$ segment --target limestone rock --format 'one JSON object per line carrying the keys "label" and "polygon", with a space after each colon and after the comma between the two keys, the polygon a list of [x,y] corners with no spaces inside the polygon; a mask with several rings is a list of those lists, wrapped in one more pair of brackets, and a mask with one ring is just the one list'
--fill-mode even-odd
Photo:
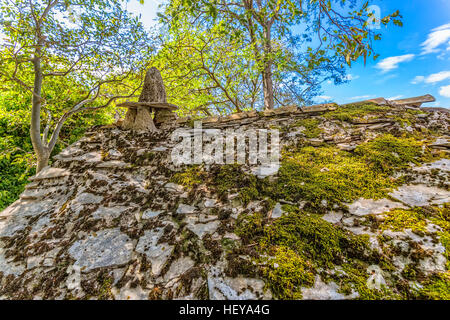
{"label": "limestone rock", "polygon": [[450,192],[436,187],[430,187],[423,185],[417,184],[419,185],[406,185],[402,186],[390,194],[393,198],[397,199],[410,206],[424,206],[432,204],[442,204],[450,201]]}
{"label": "limestone rock", "polygon": [[116,266],[126,264],[131,259],[131,255],[133,248],[133,243],[127,235],[121,233],[119,229],[107,229],[91,235],[87,239],[76,241],[70,248],[68,252],[75,260],[75,265],[79,266],[84,273],[97,268]]}
{"label": "limestone rock", "polygon": [[349,205],[349,212],[354,215],[361,216],[371,214],[379,214],[390,210],[396,208],[406,208],[403,204],[399,202],[394,202],[390,200],[386,199],[375,200],[369,199],[360,199]]}
{"label": "limestone rock", "polygon": [[164,228],[156,228],[152,230],[146,230],[144,234],[140,239],[136,247],[136,251],[140,253],[145,254],[151,263],[151,269],[153,275],[158,276],[161,272],[166,263],[173,251],[174,247],[165,243],[159,243],[159,240],[162,236],[164,232]]}

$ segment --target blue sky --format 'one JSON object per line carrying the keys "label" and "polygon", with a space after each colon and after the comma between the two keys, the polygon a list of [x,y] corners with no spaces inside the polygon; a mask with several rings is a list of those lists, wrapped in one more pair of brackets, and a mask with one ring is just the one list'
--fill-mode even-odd
{"label": "blue sky", "polygon": [[[323,87],[323,94],[316,98],[316,102],[332,101],[342,103],[378,97],[393,98],[404,98],[427,94],[432,94],[437,101],[426,105],[450,108],[450,0],[375,0],[372,4],[379,5],[382,17],[398,9],[402,15],[404,24],[402,28],[391,26],[381,28],[382,40],[375,42],[375,52],[381,55],[376,62],[369,58],[365,67],[362,61],[355,62],[348,71],[350,82],[346,84],[337,86],[331,83],[325,83]],[[140,5],[138,0],[131,0],[127,8],[134,13],[140,14],[145,25],[149,27],[154,23],[158,5],[164,0],[145,0],[144,5]]]}

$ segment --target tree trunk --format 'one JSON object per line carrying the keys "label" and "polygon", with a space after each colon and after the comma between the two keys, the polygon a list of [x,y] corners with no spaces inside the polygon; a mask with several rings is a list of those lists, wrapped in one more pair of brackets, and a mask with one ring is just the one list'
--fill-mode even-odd
{"label": "tree trunk", "polygon": [[265,110],[270,110],[274,109],[274,98],[273,87],[272,70],[272,66],[270,62],[266,62],[263,73],[262,78],[263,76],[263,86],[264,102],[264,106]]}
{"label": "tree trunk", "polygon": [[36,172],[41,171],[48,163],[50,152],[43,142],[41,138],[40,129],[40,114],[42,102],[41,95],[43,78],[41,66],[41,61],[39,56],[36,53],[33,59],[34,73],[34,81],[32,103],[30,135],[32,143],[37,159],[37,165]]}
{"label": "tree trunk", "polygon": [[274,109],[274,101],[273,80],[272,65],[271,50],[272,52],[271,45],[271,23],[267,23],[264,27],[264,57],[263,61],[264,65],[262,73],[263,84],[264,104],[264,110],[270,110]]}
{"label": "tree trunk", "polygon": [[36,173],[40,172],[40,171],[48,165],[50,154],[50,150],[49,152],[48,148],[44,148],[44,149],[39,151],[39,152],[35,150],[37,157],[37,162]]}

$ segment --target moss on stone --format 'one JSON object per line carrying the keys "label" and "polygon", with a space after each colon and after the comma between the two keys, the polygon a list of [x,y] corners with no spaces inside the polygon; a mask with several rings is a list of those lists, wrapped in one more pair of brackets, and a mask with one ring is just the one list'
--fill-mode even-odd
{"label": "moss on stone", "polygon": [[427,222],[424,216],[417,210],[394,209],[386,213],[386,218],[380,226],[380,230],[385,230],[389,229],[393,231],[402,231],[406,229],[410,229],[415,232],[420,231],[426,231]]}
{"label": "moss on stone", "polygon": [[207,175],[207,174],[203,169],[203,167],[198,165],[194,165],[194,166],[187,167],[184,171],[175,173],[170,180],[170,181],[184,186],[190,189],[192,189],[194,186],[202,183]]}
{"label": "moss on stone", "polygon": [[300,299],[302,298],[302,293],[300,289],[303,287],[310,287],[314,285],[314,275],[312,271],[310,263],[303,258],[303,257],[287,247],[282,246],[280,247],[274,247],[271,251],[272,258],[266,262],[266,265],[263,269],[263,274],[267,281],[273,295],[279,299],[285,300]]}
{"label": "moss on stone", "polygon": [[340,106],[337,110],[326,113],[324,116],[329,119],[333,119],[343,121],[352,121],[356,119],[361,118],[365,116],[372,115],[375,117],[378,115],[382,115],[391,109],[389,107],[383,106],[379,106],[375,104],[367,103],[369,104],[355,104]]}
{"label": "moss on stone", "polygon": [[439,274],[433,276],[424,283],[424,287],[419,290],[418,297],[422,299],[431,300],[450,300],[450,271]]}
{"label": "moss on stone", "polygon": [[333,147],[305,147],[284,155],[279,173],[279,178],[273,191],[277,197],[291,201],[305,200],[311,203],[313,207],[318,207],[324,204],[329,206],[351,201],[361,197],[377,199],[386,196],[388,191],[395,186],[394,181],[384,174],[371,169],[366,162],[351,154]]}
{"label": "moss on stone", "polygon": [[235,164],[229,165],[218,166],[213,169],[212,174],[213,175],[212,182],[220,198],[224,199],[229,193],[238,192],[240,200],[245,204],[249,203],[251,200],[259,198],[264,192],[264,185],[265,181],[259,179],[255,176],[243,172],[241,165]]}
{"label": "moss on stone", "polygon": [[[370,294],[382,296],[384,294],[366,288],[365,283],[369,275],[364,272],[370,263],[381,262],[375,253],[370,249],[367,236],[356,236],[345,230],[328,223],[319,216],[294,209],[286,215],[271,222],[261,213],[255,213],[251,215],[242,214],[238,220],[236,232],[242,239],[244,248],[251,248],[256,251],[254,262],[254,269],[261,265],[262,275],[275,298],[284,299],[300,299],[302,295],[302,288],[314,286],[314,279],[316,274],[321,274],[324,280],[336,280],[327,277],[322,271],[336,268],[342,266],[346,267],[346,276],[341,279],[337,279],[337,283],[348,279],[347,288],[351,291],[360,291],[365,297]],[[355,277],[359,277],[361,288],[350,285]]]}
{"label": "moss on stone", "polygon": [[368,163],[370,167],[374,170],[382,172],[390,173],[395,169],[399,169],[408,167],[410,163],[417,163],[421,162],[423,153],[422,150],[422,143],[412,138],[399,138],[395,137],[390,134],[384,134],[370,141],[360,145],[355,149],[355,153]]}
{"label": "moss on stone", "polygon": [[306,138],[318,138],[323,131],[323,129],[319,128],[320,121],[318,119],[312,118],[305,118],[307,119],[302,119],[296,122],[293,126],[294,127],[301,127],[305,128],[305,130],[301,132],[304,134]]}

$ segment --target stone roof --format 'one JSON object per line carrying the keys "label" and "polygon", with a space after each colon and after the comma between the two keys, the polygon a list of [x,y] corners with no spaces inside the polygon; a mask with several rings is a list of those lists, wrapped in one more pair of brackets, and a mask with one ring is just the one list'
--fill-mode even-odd
{"label": "stone roof", "polygon": [[[239,243],[240,239],[231,229],[239,215],[259,211],[264,212],[264,199],[246,204],[236,202],[235,195],[231,193],[225,198],[219,196],[216,190],[205,182],[192,188],[174,183],[171,179],[174,173],[182,171],[186,166],[177,167],[171,161],[171,152],[175,143],[168,138],[174,130],[181,127],[190,129],[190,119],[179,119],[175,122],[164,123],[157,132],[144,132],[125,130],[115,125],[95,127],[81,139],[54,157],[54,163],[32,178],[19,199],[0,214],[0,297],[7,299],[22,298],[87,299],[92,298],[139,299],[209,298],[214,299],[271,299],[273,295],[262,277],[231,273],[225,243]],[[329,144],[348,151],[382,133],[420,132],[430,128],[442,134],[429,141],[429,147],[446,152],[450,149],[448,133],[449,115],[444,112],[426,112],[416,115],[414,123],[407,125],[397,120],[408,106],[387,102],[391,109],[385,115],[348,121],[342,121],[324,117],[327,112],[335,111],[340,106],[328,104],[298,108],[293,106],[262,112],[252,111],[228,116],[202,119],[204,128],[282,128],[282,147],[294,146],[300,143],[313,146]],[[415,168],[414,178],[405,186],[393,191],[391,198],[382,200],[362,199],[350,204],[347,212],[327,212],[324,219],[358,234],[366,233],[374,240],[377,235],[358,226],[355,222],[369,213],[376,214],[395,208],[447,203],[450,197],[448,178],[450,163],[447,158],[437,162]],[[441,247],[425,237],[395,233],[390,236],[424,244],[432,253],[428,261],[422,262],[425,272],[439,271],[446,266]],[[317,274],[314,286],[303,291],[304,299],[355,298],[355,293],[347,296],[339,292],[336,283],[324,283]],[[310,138],[304,136],[305,128],[293,126],[297,120],[312,118],[319,120],[322,131],[318,137]],[[284,212],[279,201],[267,214],[272,220],[281,217]],[[262,175],[259,166],[244,166],[245,173]],[[266,174],[276,178],[276,171]],[[206,170],[214,170],[213,166],[206,166]]]}

